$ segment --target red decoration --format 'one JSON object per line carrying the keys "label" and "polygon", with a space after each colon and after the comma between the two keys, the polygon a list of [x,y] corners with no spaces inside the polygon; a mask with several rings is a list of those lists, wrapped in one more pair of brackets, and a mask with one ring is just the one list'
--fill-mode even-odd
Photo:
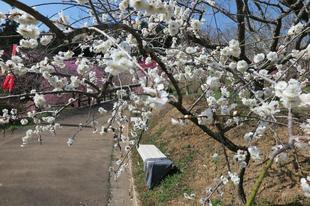
{"label": "red decoration", "polygon": [[12,47],[12,56],[16,56],[17,49],[17,45],[15,44],[13,44]]}
{"label": "red decoration", "polygon": [[3,92],[7,90],[10,92],[11,92],[15,85],[14,80],[14,75],[12,74],[8,74],[5,79],[3,84],[2,87]]}
{"label": "red decoration", "polygon": [[157,66],[157,62],[153,60],[149,63],[146,63],[145,60],[143,60],[139,62],[139,65],[144,69],[142,70],[152,69],[156,67]]}

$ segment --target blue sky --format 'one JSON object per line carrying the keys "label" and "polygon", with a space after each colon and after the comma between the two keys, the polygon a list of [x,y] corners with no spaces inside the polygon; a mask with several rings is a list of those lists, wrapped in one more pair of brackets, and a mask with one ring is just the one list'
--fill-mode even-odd
{"label": "blue sky", "polygon": [[[61,3],[64,1],[60,0],[19,0],[22,2],[28,5],[35,6],[36,4],[36,10],[49,17],[56,16],[53,18],[56,18],[59,16],[57,15],[59,11],[64,10],[64,14],[68,17],[70,22],[74,22],[76,20],[86,16],[87,15],[89,15],[79,7],[77,7],[69,8],[72,6],[68,5],[57,4],[49,5],[43,5],[39,6],[39,4],[52,3]],[[204,18],[205,18],[205,24],[206,28],[209,26],[214,27],[218,26],[221,30],[232,26],[232,21],[228,19],[223,17],[220,13],[216,14],[217,24],[216,26],[214,18],[211,14],[213,13],[211,9],[208,9]],[[222,5],[225,5],[228,11],[229,10],[234,11],[235,9],[234,5],[231,0],[218,0],[216,1]],[[0,0],[0,11],[4,13],[10,12],[11,8],[12,7],[5,3]],[[43,30],[47,29],[46,28],[43,24],[39,27]],[[80,24],[86,23],[87,21],[85,21]],[[88,22],[92,20],[88,19]],[[74,25],[77,26],[79,25]]]}
{"label": "blue sky", "polygon": [[[64,10],[64,14],[68,17],[70,22],[74,22],[75,20],[85,16],[85,12],[81,10],[82,9],[76,7],[70,8],[70,6],[68,5],[55,4],[51,5],[48,5],[36,6],[36,10],[38,10],[38,11],[46,16],[50,17],[56,15],[55,18],[59,17],[57,15],[59,11]],[[62,3],[62,0],[21,0],[21,2],[25,3],[25,4],[33,6],[35,5],[47,3]],[[7,13],[12,9],[11,6],[5,3],[0,0],[0,12]],[[45,29],[45,25],[44,27],[42,24],[41,29]]]}

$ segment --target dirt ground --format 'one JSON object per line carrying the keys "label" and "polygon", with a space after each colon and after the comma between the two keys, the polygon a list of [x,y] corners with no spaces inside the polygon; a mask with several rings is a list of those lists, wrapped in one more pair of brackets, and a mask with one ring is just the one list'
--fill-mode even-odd
{"label": "dirt ground", "polygon": [[[171,125],[171,118],[180,117],[180,113],[171,107],[167,106],[156,112],[152,117],[150,128],[142,138],[142,143],[149,144],[154,144],[172,160],[180,170],[180,174],[176,174],[168,178],[152,191],[145,192],[144,180],[138,189],[138,191],[141,195],[144,205],[154,205],[154,202],[164,199],[159,205],[181,206],[196,205],[200,205],[199,201],[201,197],[206,197],[206,190],[216,184],[220,175],[227,175],[227,167],[224,156],[223,149],[220,144],[205,134],[198,128],[190,123],[183,126]],[[257,206],[306,206],[310,205],[310,199],[304,196],[300,186],[300,178],[305,176],[310,173],[309,156],[309,151],[298,151],[295,152],[298,156],[298,163],[297,167],[295,166],[294,155],[290,151],[288,162],[280,166],[274,163],[263,182],[257,197]],[[264,161],[267,158],[272,146],[276,144],[275,139],[279,139],[283,142],[287,141],[287,130],[284,128],[280,128],[275,132],[269,131],[258,141],[253,143],[261,149],[261,156]],[[224,193],[224,199],[220,192],[216,192],[212,197],[213,205],[222,205],[233,206],[242,205],[237,195],[237,189],[231,182],[219,191]],[[258,175],[262,168],[261,162],[257,161],[251,160],[247,169],[244,181],[245,191],[249,194]],[[227,134],[232,141],[240,145],[244,145],[243,137],[245,133],[256,127],[249,124],[245,124],[236,128]],[[233,172],[238,172],[238,165],[233,159],[233,154],[227,150],[231,168]],[[184,192],[189,194],[194,193],[197,197],[193,200],[189,200],[184,197]],[[219,153],[219,159],[215,162],[211,156],[215,153]],[[136,168],[139,168],[138,161],[134,162]],[[296,128],[295,134],[301,134]],[[165,195],[168,187],[169,196]],[[140,177],[138,172],[136,180]]]}
{"label": "dirt ground", "polygon": [[[67,127],[58,130],[57,135],[47,135],[43,137],[43,144],[41,145],[35,141],[23,148],[20,147],[21,142],[21,138],[24,134],[25,129],[20,129],[11,134],[9,131],[5,136],[1,133],[0,136],[0,206],[87,206],[96,206],[107,205],[109,197],[109,168],[111,160],[112,146],[113,143],[111,135],[100,136],[99,134],[94,134],[88,129],[83,129],[77,136],[77,140],[73,146],[68,147],[66,143],[68,138],[77,131],[77,128]],[[82,112],[80,114],[70,115],[63,120],[67,123],[77,123],[85,121],[88,115]]]}

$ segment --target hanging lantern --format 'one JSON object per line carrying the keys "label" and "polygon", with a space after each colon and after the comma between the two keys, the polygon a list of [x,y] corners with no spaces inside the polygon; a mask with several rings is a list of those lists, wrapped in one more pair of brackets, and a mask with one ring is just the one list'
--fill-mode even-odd
{"label": "hanging lantern", "polygon": [[7,89],[10,93],[11,92],[15,85],[14,75],[10,73],[6,76],[6,77],[2,86],[2,89],[4,93]]}

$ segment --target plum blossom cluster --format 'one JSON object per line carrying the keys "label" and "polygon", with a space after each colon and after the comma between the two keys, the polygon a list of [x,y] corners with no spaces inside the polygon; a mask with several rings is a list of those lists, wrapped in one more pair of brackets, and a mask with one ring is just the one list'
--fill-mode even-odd
{"label": "plum blossom cluster", "polygon": [[13,109],[15,108],[11,109],[10,111],[7,109],[2,109],[2,116],[0,118],[0,125],[2,124],[6,124],[10,122],[10,120],[16,120],[17,118],[17,109]]}

